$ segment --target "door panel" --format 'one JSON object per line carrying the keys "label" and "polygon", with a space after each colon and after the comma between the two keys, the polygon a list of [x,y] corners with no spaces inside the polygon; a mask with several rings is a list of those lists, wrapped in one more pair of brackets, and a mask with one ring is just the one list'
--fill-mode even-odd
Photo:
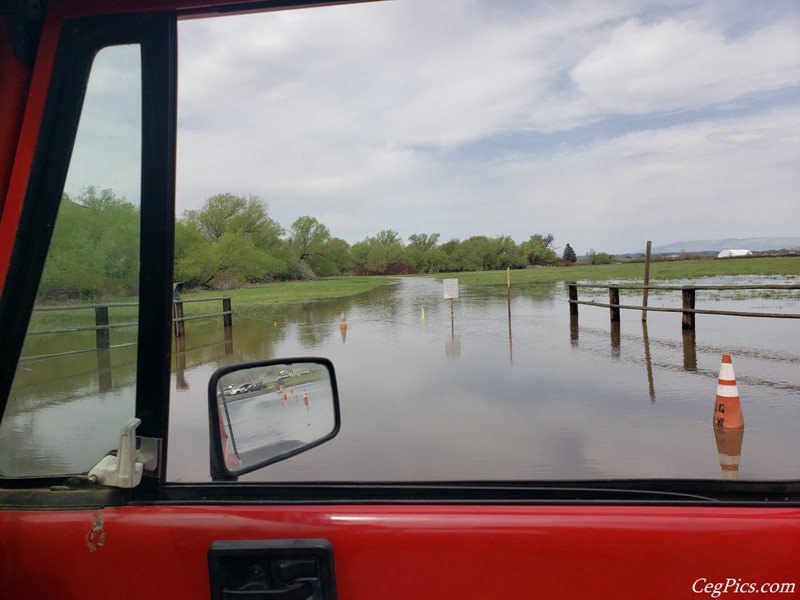
{"label": "door panel", "polygon": [[[479,599],[578,598],[674,598],[698,596],[693,589],[734,579],[734,584],[796,584],[800,557],[800,509],[660,507],[330,506],[185,506],[112,507],[95,511],[44,512],[0,511],[1,532],[0,597],[11,597],[23,589],[26,597],[137,598],[209,598],[208,551],[216,540],[280,540],[322,538],[333,544],[338,598],[353,600],[439,598]],[[98,524],[105,536],[100,546]],[[90,550],[88,539],[94,539],[95,551]]]}

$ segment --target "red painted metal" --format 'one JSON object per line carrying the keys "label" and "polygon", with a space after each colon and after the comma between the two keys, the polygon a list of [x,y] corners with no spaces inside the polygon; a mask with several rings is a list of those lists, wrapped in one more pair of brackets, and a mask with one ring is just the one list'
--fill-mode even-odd
{"label": "red painted metal", "polygon": [[17,107],[17,125],[19,137],[8,145],[9,149],[14,148],[12,154],[1,154],[2,169],[6,169],[10,174],[0,217],[0,290],[3,288],[18,224],[40,126],[54,61],[61,23],[58,21],[48,20],[43,28],[36,64],[30,77],[30,85],[23,69],[18,68],[6,85],[6,72],[3,72],[3,94],[19,100],[26,98],[25,105]]}
{"label": "red painted metal", "polygon": [[[209,598],[207,551],[215,540],[326,538],[333,544],[339,597],[343,600],[459,599],[464,600],[551,598],[663,598],[704,597],[691,589],[731,579],[740,584],[793,583],[800,594],[800,509],[704,507],[343,506],[154,506],[101,509],[104,545],[98,546],[99,530],[92,531],[96,511],[40,512],[0,511],[0,597],[49,597],[114,598]],[[94,539],[96,551],[91,552],[86,538]]]}
{"label": "red painted metal", "polygon": [[21,63],[12,53],[11,44],[5,22],[0,21],[0,84],[0,106],[3,110],[0,114],[0,156],[4,158],[0,163],[0,214],[2,214],[3,207],[13,162],[4,157],[14,157],[30,82],[32,67]]}

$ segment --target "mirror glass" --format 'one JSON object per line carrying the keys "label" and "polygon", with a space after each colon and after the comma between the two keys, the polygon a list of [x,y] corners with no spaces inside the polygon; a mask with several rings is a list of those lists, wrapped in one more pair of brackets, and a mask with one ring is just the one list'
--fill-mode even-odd
{"label": "mirror glass", "polygon": [[212,378],[213,404],[218,416],[220,447],[225,470],[231,475],[239,475],[291,456],[331,438],[337,433],[339,424],[337,395],[331,366],[325,362],[268,362],[224,369]]}

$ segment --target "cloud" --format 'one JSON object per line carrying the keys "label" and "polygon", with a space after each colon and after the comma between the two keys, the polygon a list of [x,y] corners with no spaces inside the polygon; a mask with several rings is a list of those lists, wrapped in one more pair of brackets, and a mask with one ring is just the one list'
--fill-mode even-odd
{"label": "cloud", "polygon": [[[526,190],[517,196],[510,210],[515,214],[531,216],[557,225],[582,252],[593,247],[615,251],[636,250],[647,239],[668,235],[682,239],[726,237],[730,234],[777,235],[786,231],[786,218],[796,219],[800,213],[793,198],[800,187],[800,173],[797,168],[797,149],[800,138],[800,110],[788,108],[743,119],[713,119],[660,129],[635,132],[596,142],[555,157],[519,157],[497,167],[509,190]],[[591,240],[587,243],[575,244],[578,240]]]}
{"label": "cloud", "polygon": [[[195,208],[212,193],[257,193],[271,201],[273,217],[286,226],[303,213],[318,217],[335,235],[353,242],[390,227],[402,233],[441,232],[442,238],[508,234],[520,241],[535,232],[553,231],[561,245],[569,240],[578,252],[592,247],[616,252],[637,249],[654,229],[668,240],[701,237],[787,234],[785,214],[798,215],[791,190],[798,183],[796,146],[789,141],[797,134],[798,10],[789,2],[766,11],[730,10],[699,3],[668,10],[658,3],[564,3],[557,6],[453,0],[431,4],[405,1],[182,22],[180,29],[178,209]],[[743,216],[756,198],[771,208],[758,222]],[[713,218],[721,202],[745,210]]]}
{"label": "cloud", "polygon": [[619,114],[635,114],[696,108],[731,101],[746,95],[796,85],[800,62],[800,39],[797,34],[797,23],[777,25],[739,39],[727,39],[721,31],[712,30],[702,23],[671,19],[648,25],[638,19],[631,19],[614,29],[607,42],[593,50],[579,62],[571,72],[572,80],[597,109]]}

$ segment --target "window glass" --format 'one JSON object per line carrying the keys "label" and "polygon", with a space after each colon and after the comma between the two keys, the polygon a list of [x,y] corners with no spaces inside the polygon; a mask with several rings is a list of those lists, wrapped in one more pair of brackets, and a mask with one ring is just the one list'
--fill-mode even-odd
{"label": "window glass", "polygon": [[0,430],[0,473],[6,476],[42,476],[87,472],[110,450],[117,447],[120,428],[134,415],[138,306],[140,222],[141,90],[140,46],[128,45],[101,49],[93,63],[67,179],[33,313]]}
{"label": "window glass", "polygon": [[[694,329],[682,324],[686,284],[712,287],[696,291],[695,308],[719,312],[800,314],[798,289],[732,289],[736,285],[797,285],[800,211],[798,157],[798,3],[772,2],[768,11],[751,3],[550,2],[406,0],[181,22],[175,279],[186,283],[184,297],[231,295],[234,325],[226,329],[221,318],[189,321],[176,350],[170,441],[169,478],[186,481],[208,480],[205,398],[208,376],[218,366],[268,357],[322,355],[334,361],[341,392],[342,429],[337,439],[250,475],[261,480],[368,481],[677,478],[761,480],[798,478],[800,319],[697,314]],[[745,428],[712,427],[724,354],[732,355]],[[646,322],[642,317],[646,242],[652,241],[651,284]],[[571,280],[601,288],[575,288],[581,305],[569,304]],[[607,304],[634,306],[612,321]],[[440,279],[458,279],[453,299]],[[289,395],[285,410],[306,410]],[[716,258],[724,250],[744,251],[730,259]],[[623,284],[616,302],[610,284]]]}

